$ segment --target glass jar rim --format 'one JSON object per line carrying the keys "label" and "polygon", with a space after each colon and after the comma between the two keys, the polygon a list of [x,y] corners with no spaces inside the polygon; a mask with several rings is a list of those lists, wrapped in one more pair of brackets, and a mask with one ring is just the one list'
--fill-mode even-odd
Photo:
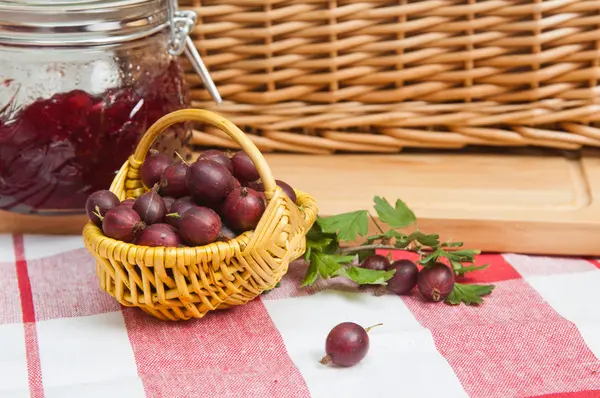
{"label": "glass jar rim", "polygon": [[131,41],[156,34],[164,29],[170,29],[169,51],[170,55],[179,55],[185,52],[195,70],[201,78],[214,100],[218,103],[222,101],[217,89],[192,40],[189,35],[196,22],[196,13],[190,10],[179,12],[176,0],[0,0],[0,45],[32,47],[74,47],[105,46]]}
{"label": "glass jar rim", "polygon": [[82,46],[105,45],[134,40],[154,34],[168,27],[169,23],[168,0],[162,0],[33,0],[0,0],[0,43],[9,45],[62,47],[63,46]]}

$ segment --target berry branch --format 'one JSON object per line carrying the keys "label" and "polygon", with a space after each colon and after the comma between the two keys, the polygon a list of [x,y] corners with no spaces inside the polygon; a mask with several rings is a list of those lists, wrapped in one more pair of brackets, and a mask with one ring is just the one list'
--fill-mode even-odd
{"label": "berry branch", "polygon": [[[430,295],[436,301],[443,300],[449,304],[480,304],[483,296],[493,291],[494,285],[479,285],[455,283],[454,277],[485,268],[489,265],[475,265],[475,256],[481,252],[477,250],[462,249],[463,242],[440,242],[438,234],[424,234],[416,226],[416,216],[403,201],[398,199],[393,207],[385,198],[374,197],[374,206],[379,222],[367,210],[360,210],[327,217],[319,217],[311,230],[307,233],[307,248],[304,259],[310,264],[302,284],[306,286],[314,284],[319,277],[325,279],[337,277],[345,277],[361,285],[388,285],[388,281],[396,283],[393,279],[398,268],[387,266],[373,266],[377,261],[363,261],[375,257],[377,250],[416,252],[419,256],[418,262],[426,272],[418,273],[443,276],[452,282],[446,288],[447,292],[442,294],[443,287],[434,287]],[[379,230],[380,234],[368,236],[369,217]],[[366,240],[355,247],[341,247],[342,242],[355,242],[360,237]],[[407,234],[401,231],[412,225],[413,231]],[[388,227],[387,232],[380,224],[384,224]]]}
{"label": "berry branch", "polygon": [[[399,250],[396,246],[380,244],[372,244],[370,245],[366,244],[361,246],[355,247],[345,247],[338,249],[342,253],[355,253],[367,250]],[[409,251],[416,252],[415,250],[406,249],[403,251]]]}

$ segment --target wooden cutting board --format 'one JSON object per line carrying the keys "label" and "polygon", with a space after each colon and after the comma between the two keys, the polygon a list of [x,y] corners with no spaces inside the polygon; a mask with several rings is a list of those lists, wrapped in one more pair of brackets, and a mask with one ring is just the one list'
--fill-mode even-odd
{"label": "wooden cutting board", "polygon": [[[588,151],[584,155],[570,153],[524,150],[514,153],[405,153],[390,155],[313,155],[269,154],[265,155],[275,176],[316,197],[322,216],[360,209],[371,209],[374,195],[384,196],[391,202],[400,197],[416,212],[421,231],[440,234],[442,239],[451,239],[465,242],[465,246],[490,251],[569,255],[600,255],[600,175],[600,152]],[[72,234],[80,232],[85,220],[84,216],[60,217],[22,216],[0,211],[0,233],[12,232],[53,234],[62,233]]]}
{"label": "wooden cutting board", "polygon": [[361,209],[372,209],[374,195],[386,197],[392,203],[399,197],[417,214],[419,228],[424,232],[439,233],[441,238],[464,242],[465,246],[488,251],[570,255],[600,255],[600,156],[598,152],[589,152],[582,158],[566,153],[538,153],[530,151],[516,154],[468,153],[377,155],[298,156],[268,155],[269,163],[277,177],[315,196],[322,216]]}

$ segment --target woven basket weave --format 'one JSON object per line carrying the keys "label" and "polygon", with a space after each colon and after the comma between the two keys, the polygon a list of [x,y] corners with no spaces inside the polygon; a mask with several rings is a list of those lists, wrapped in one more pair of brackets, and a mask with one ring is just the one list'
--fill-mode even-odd
{"label": "woven basket weave", "polygon": [[[279,150],[312,153],[328,153],[337,151],[397,152],[404,147],[459,148],[469,144],[489,146],[538,146],[574,149],[584,146],[600,146],[600,106],[598,102],[600,70],[600,2],[593,0],[287,0],[181,0],[181,6],[199,13],[199,23],[193,32],[193,38],[226,102],[218,110],[243,128],[258,135],[251,137],[261,150]],[[195,107],[214,108],[200,81],[188,64],[187,69]],[[194,136],[194,143],[205,145],[228,145],[216,131],[204,128]]]}
{"label": "woven basket weave", "polygon": [[297,204],[293,203],[276,184],[267,163],[257,148],[238,127],[221,116],[205,110],[188,109],[174,112],[160,119],[149,129],[141,140],[135,152],[123,166],[109,189],[121,199],[138,197],[147,190],[141,182],[139,170],[152,144],[162,131],[175,123],[190,121],[208,124],[225,132],[246,151],[256,166],[264,184],[268,206],[255,230],[246,232],[229,242],[217,242],[201,247],[166,248],[162,247],[145,247],[119,241],[106,237],[99,228],[89,221],[84,228],[83,235],[86,246],[97,261],[97,274],[101,287],[123,305],[139,307],[144,311],[162,320],[182,320],[202,317],[209,311],[245,304],[266,290],[272,289],[287,271],[289,263],[303,254],[305,250],[305,235],[316,219],[317,209],[314,199],[305,193],[297,192]]}

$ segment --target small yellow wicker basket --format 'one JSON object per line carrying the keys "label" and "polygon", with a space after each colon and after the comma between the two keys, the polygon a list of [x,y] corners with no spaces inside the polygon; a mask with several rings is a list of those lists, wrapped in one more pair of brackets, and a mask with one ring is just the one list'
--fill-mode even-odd
{"label": "small yellow wicker basket", "polygon": [[159,120],[145,133],[134,153],[123,166],[115,178],[110,188],[121,200],[138,197],[146,191],[140,179],[139,169],[155,139],[166,129],[174,124],[187,121],[200,122],[218,128],[230,136],[249,156],[255,164],[264,183],[267,207],[255,230],[246,232],[229,242],[217,242],[201,247],[145,247],[116,240],[105,236],[99,228],[89,221],[84,228],[83,235],[86,246],[97,261],[97,274],[101,287],[124,306],[138,307],[148,314],[163,320],[186,320],[192,318],[201,318],[209,311],[245,304],[265,291],[273,288],[287,271],[289,263],[303,254],[305,250],[305,235],[317,218],[317,205],[311,196],[297,191],[297,204],[293,203],[276,184],[266,161],[258,149],[238,127],[218,114],[206,110],[186,109],[168,114]]}

